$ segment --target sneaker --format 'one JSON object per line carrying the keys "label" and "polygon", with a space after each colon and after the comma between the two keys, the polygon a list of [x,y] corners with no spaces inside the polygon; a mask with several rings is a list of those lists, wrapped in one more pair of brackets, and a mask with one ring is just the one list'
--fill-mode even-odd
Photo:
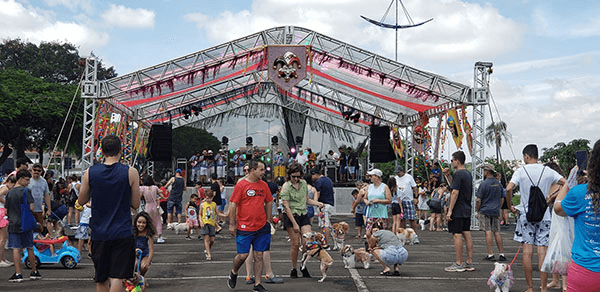
{"label": "sneaker", "polygon": [[416,236],[414,240],[414,244],[420,244],[420,241],[418,236]]}
{"label": "sneaker", "polygon": [[463,272],[465,271],[464,264],[459,265],[455,263],[454,263],[450,266],[445,268],[444,270],[447,272]]}
{"label": "sneaker", "polygon": [[234,289],[236,285],[237,279],[237,275],[230,271],[230,273],[228,279],[228,283],[227,281],[228,286],[230,289]]}
{"label": "sneaker", "polygon": [[0,263],[0,267],[9,267],[13,265],[5,261],[1,261]]}
{"label": "sneaker", "polygon": [[186,240],[191,240],[191,237],[190,236],[186,236]]}
{"label": "sneaker", "polygon": [[290,278],[298,278],[298,276],[297,269],[292,269],[290,274]]}
{"label": "sneaker", "polygon": [[262,281],[265,283],[275,284],[279,284],[284,283],[284,280],[281,278],[274,275],[273,277],[269,277],[265,276],[265,279]]}
{"label": "sneaker", "polygon": [[269,291],[267,290],[260,284],[257,284],[259,285],[254,286],[252,291]]}
{"label": "sneaker", "polygon": [[475,271],[475,268],[473,263],[469,264],[464,264],[464,269],[467,271]]}
{"label": "sneaker", "polygon": [[305,278],[311,278],[311,274],[310,276],[308,269],[307,271],[307,268],[303,268],[305,269],[301,269],[302,277]]}
{"label": "sneaker", "polygon": [[23,282],[23,278],[22,274],[19,274],[15,273],[9,280],[9,282]]}
{"label": "sneaker", "polygon": [[39,271],[35,270],[37,271],[32,271],[30,274],[30,279],[33,280],[38,280],[42,278],[42,277],[39,272]]}
{"label": "sneaker", "polygon": [[164,243],[165,241],[162,236],[157,239],[157,243]]}
{"label": "sneaker", "polygon": [[255,284],[255,281],[254,277],[250,277],[252,278],[246,278],[246,283],[247,285],[251,285]]}
{"label": "sneaker", "polygon": [[496,259],[494,255],[489,255],[485,257],[484,260],[491,261],[495,261]]}
{"label": "sneaker", "polygon": [[505,256],[502,254],[500,254],[499,257],[499,261],[506,261],[507,260]]}

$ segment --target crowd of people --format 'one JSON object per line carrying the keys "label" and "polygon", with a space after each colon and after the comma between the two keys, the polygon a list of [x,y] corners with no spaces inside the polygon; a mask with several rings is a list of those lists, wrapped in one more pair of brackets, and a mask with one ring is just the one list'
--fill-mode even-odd
{"label": "crowd of people", "polygon": [[[13,261],[5,260],[4,249],[0,249],[0,266],[15,266],[15,272],[9,281],[18,282],[23,280],[20,266],[22,249],[28,249],[32,279],[41,279],[33,254],[34,238],[53,238],[60,235],[61,228],[75,228],[79,251],[84,251],[83,243],[88,239],[88,253],[94,262],[97,291],[122,290],[123,280],[132,278],[136,261],[140,262],[139,275],[145,276],[151,266],[155,243],[165,243],[161,228],[177,229],[184,225],[189,240],[193,229],[203,241],[206,260],[212,260],[211,248],[224,223],[229,219],[229,231],[235,238],[237,251],[228,279],[228,287],[236,287],[239,270],[246,264],[246,283],[253,284],[253,291],[266,291],[262,283],[282,283],[283,279],[273,274],[270,261],[270,244],[273,230],[278,227],[287,231],[290,248],[290,278],[312,277],[306,267],[301,268],[299,275],[297,264],[300,253],[315,245],[324,250],[336,249],[332,235],[332,218],[335,208],[335,193],[332,180],[316,167],[310,168],[308,161],[291,161],[282,169],[272,169],[279,175],[266,174],[266,164],[259,160],[246,161],[229,200],[218,172],[196,172],[199,180],[189,202],[183,205],[183,194],[187,184],[179,168],[169,181],[158,182],[133,168],[120,163],[121,142],[116,136],[106,136],[102,142],[105,161],[86,170],[81,180],[76,175],[54,181],[49,177],[45,177],[42,165],[19,162],[18,169],[9,175],[0,188],[0,246],[8,241],[8,247],[13,249]],[[522,263],[528,292],[533,290],[533,252],[537,251],[542,291],[557,287],[567,291],[597,291],[600,287],[600,228],[600,140],[590,153],[588,169],[573,169],[566,179],[555,163],[539,164],[537,145],[527,145],[523,150],[524,166],[517,169],[506,185],[492,164],[483,165],[484,179],[475,192],[474,203],[471,172],[465,167],[465,155],[461,150],[452,154],[451,167],[443,167],[434,162],[429,178],[415,178],[400,167],[396,167],[394,175],[387,177],[377,168],[367,171],[365,180],[357,180],[353,196],[352,212],[357,230],[356,239],[365,239],[365,250],[378,260],[383,269],[380,275],[391,276],[400,275],[399,266],[406,261],[408,254],[403,245],[408,236],[416,245],[420,242],[417,233],[447,231],[452,234],[456,260],[443,270],[450,272],[475,271],[471,233],[472,207],[476,213],[480,229],[485,232],[487,255],[484,260],[506,262],[500,230],[501,225],[510,223],[503,210],[508,210],[516,216],[514,240],[522,244]],[[572,233],[550,231],[558,220],[558,216],[570,216]],[[24,202],[28,205],[36,227],[25,230],[21,209]],[[558,269],[557,254],[567,254],[573,257],[567,260],[565,269]],[[541,210],[530,202],[538,193],[542,194],[545,209]],[[516,187],[520,189],[520,202],[513,206],[512,197]],[[306,235],[314,231],[324,234],[323,239],[315,241]],[[321,264],[321,272],[324,280],[327,267]],[[136,260],[135,249],[141,250],[141,257]],[[568,251],[554,246],[573,246]],[[494,240],[498,249],[497,257],[493,250]],[[568,244],[553,244],[560,241]]]}

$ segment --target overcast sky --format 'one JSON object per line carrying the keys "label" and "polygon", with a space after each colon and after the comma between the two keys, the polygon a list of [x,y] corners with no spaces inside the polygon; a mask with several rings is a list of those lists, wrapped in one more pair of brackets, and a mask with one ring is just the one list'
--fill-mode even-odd
{"label": "overcast sky", "polygon": [[[525,144],[536,143],[542,148],[579,138],[595,141],[599,138],[600,80],[600,1],[511,0],[496,1],[420,0],[404,0],[414,22],[435,19],[422,26],[400,31],[398,46],[399,62],[473,86],[473,66],[476,61],[494,62],[494,72],[491,76],[491,91],[496,108],[492,105],[493,119],[505,121],[512,136],[515,158],[521,158],[520,153]],[[275,26],[292,25],[304,27],[393,59],[395,47],[393,31],[373,26],[361,19],[360,14],[380,21],[391,0],[317,0],[295,1],[268,0],[240,1],[192,1],[186,0],[136,1],[50,0],[21,1],[0,0],[0,39],[16,38],[37,43],[41,41],[68,41],[79,47],[81,56],[87,56],[92,51],[121,75],[129,73]],[[314,149],[320,149],[321,133],[315,133],[306,139]],[[219,137],[234,125],[209,130]],[[269,131],[271,135],[282,130],[279,122],[272,122]],[[245,125],[237,123],[239,135],[245,136]],[[514,157],[506,146],[502,153],[506,159]],[[257,135],[255,140],[267,142],[267,133]],[[231,140],[234,147],[244,143],[243,138]],[[393,23],[395,13],[391,11],[385,22]],[[401,12],[399,22],[406,24],[407,20]],[[485,156],[494,156],[494,149],[488,149]],[[456,148],[446,146],[448,153]]]}

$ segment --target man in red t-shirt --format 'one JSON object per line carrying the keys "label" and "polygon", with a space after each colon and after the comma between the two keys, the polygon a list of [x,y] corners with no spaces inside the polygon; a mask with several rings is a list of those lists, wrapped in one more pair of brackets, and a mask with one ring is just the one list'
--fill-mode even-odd
{"label": "man in red t-shirt", "polygon": [[249,164],[250,169],[248,175],[237,183],[230,198],[229,218],[229,230],[232,235],[236,236],[237,254],[234,259],[234,266],[230,273],[228,281],[228,286],[232,289],[236,287],[237,272],[249,255],[250,247],[253,247],[255,282],[254,291],[265,291],[261,284],[263,264],[263,252],[270,250],[272,216],[271,211],[273,198],[267,183],[261,180],[265,173],[265,166],[262,162],[253,160]]}

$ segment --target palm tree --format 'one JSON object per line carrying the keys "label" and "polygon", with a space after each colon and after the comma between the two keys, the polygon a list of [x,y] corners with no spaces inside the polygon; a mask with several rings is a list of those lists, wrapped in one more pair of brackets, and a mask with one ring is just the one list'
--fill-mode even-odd
{"label": "palm tree", "polygon": [[502,141],[510,142],[512,135],[507,131],[507,127],[506,123],[502,121],[498,121],[497,123],[492,122],[486,129],[485,138],[488,146],[491,146],[492,143],[495,144],[496,150],[496,156],[498,164],[500,164],[502,160],[500,149],[502,145]]}

